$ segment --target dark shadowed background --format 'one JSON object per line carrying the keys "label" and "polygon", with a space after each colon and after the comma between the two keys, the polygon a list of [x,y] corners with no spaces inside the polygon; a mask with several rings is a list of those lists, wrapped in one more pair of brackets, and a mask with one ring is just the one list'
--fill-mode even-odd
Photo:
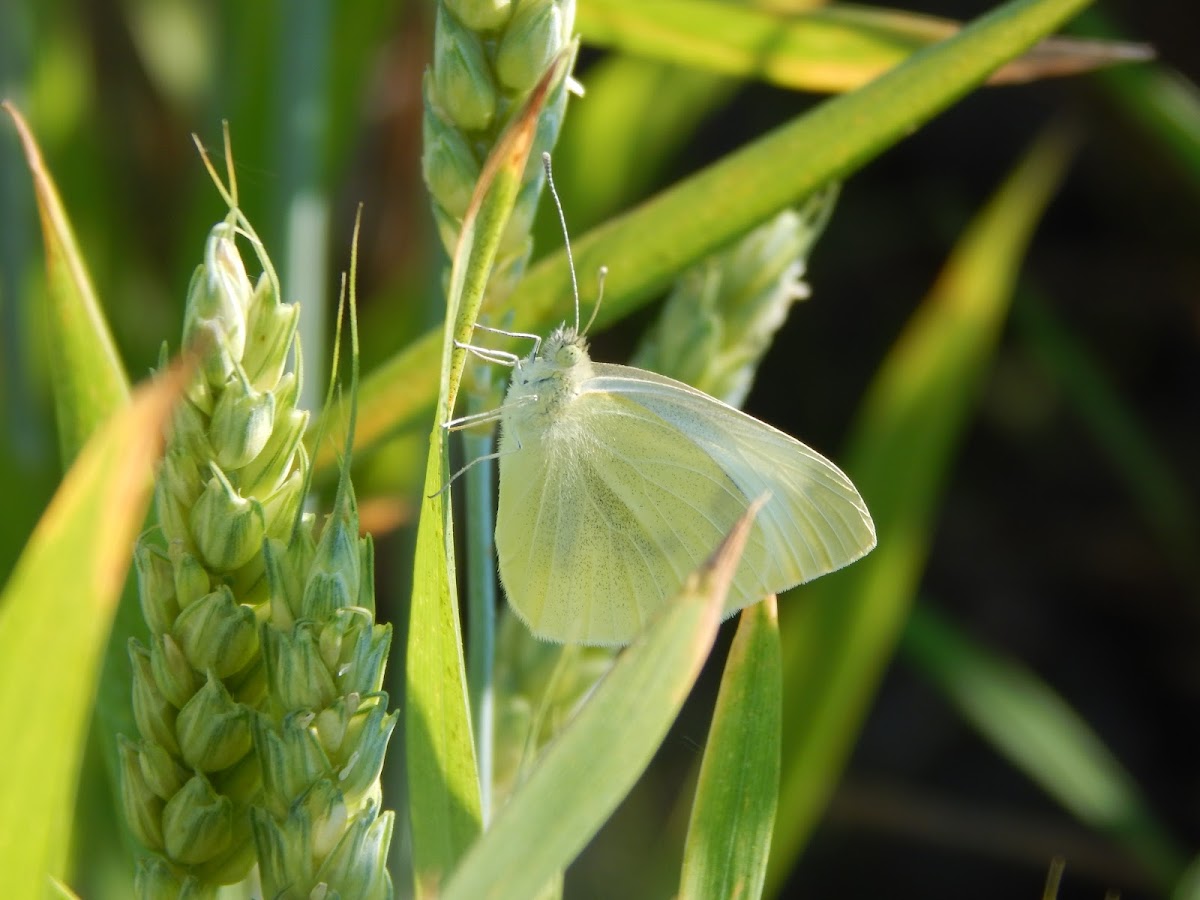
{"label": "dark shadowed background", "polygon": [[[941,614],[981,645],[1028,668],[1061,694],[1132,774],[1163,825],[1189,854],[1200,842],[1200,562],[1196,510],[1200,480],[1200,143],[1179,149],[1146,122],[1117,75],[1103,74],[978,91],[850,178],[808,268],[813,298],[796,307],[761,369],[747,408],[836,459],[860,399],[881,359],[932,284],[956,239],[1045,125],[1065,121],[1078,135],[1078,154],[1027,255],[1012,317],[948,479],[918,604]],[[0,11],[0,83],[30,114],[74,221],[126,364],[137,377],[156,362],[162,339],[177,345],[185,289],[207,228],[222,212],[195,158],[190,131],[217,145],[221,118],[230,119],[245,208],[272,248],[281,232],[276,194],[289,157],[306,149],[273,144],[268,76],[203,55],[224,40],[246,52],[244,41],[287,25],[279,4],[264,4],[250,36],[223,35],[222,4],[163,3],[161,16],[175,16],[173,60],[148,60],[148,1],[54,0]],[[787,895],[815,897],[1039,898],[1052,857],[1066,859],[1060,898],[1159,897],[1139,863],[1074,820],[971,728],[920,671],[906,642],[887,675],[828,811],[788,882]],[[343,267],[354,205],[367,201],[363,251],[364,369],[369,369],[438,319],[441,261],[420,176],[420,76],[430,50],[431,16],[421,5],[376,3],[372,29],[332,36],[331,91],[353,97],[329,119],[330,269]],[[38,329],[9,299],[39,284],[39,237],[26,177],[6,128],[0,140],[3,373],[5,520],[0,526],[0,571],[7,571],[57,479],[53,422]],[[700,755],[728,633],[720,651],[646,778],[567,877],[567,897],[661,896],[672,889],[687,809],[685,775]],[[816,97],[755,84],[740,87],[625,204],[679,179],[820,101]],[[1193,84],[1200,76],[1200,10],[1190,2],[1104,0],[1080,28],[1153,44],[1162,64]],[[380,619],[396,617],[410,545],[403,530],[380,539]],[[578,235],[615,208],[572,215],[572,197],[589,180],[585,152],[559,160],[557,174],[568,218]],[[649,309],[597,338],[595,357],[619,362],[652,316]],[[964,20],[993,6],[982,0],[921,0],[909,9]],[[364,469],[359,494],[413,487],[376,459]],[[585,48],[577,74],[584,85],[603,52]],[[541,222],[539,253],[559,246],[552,222]]]}

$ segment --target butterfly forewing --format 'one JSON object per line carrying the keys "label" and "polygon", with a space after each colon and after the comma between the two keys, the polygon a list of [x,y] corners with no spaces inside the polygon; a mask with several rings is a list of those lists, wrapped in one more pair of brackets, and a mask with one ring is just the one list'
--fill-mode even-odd
{"label": "butterfly forewing", "polygon": [[848,478],[827,459],[784,433],[679,382],[643,370],[613,365],[595,364],[595,376],[584,383],[583,391],[624,397],[674,428],[678,440],[693,443],[737,486],[746,503],[765,492],[771,497],[756,519],[752,536],[761,539],[770,561],[762,577],[749,577],[748,566],[741,567],[726,610],[732,611],[758,598],[751,595],[765,586],[768,592],[777,592],[845,566],[867,553],[875,544],[874,526],[863,500]]}

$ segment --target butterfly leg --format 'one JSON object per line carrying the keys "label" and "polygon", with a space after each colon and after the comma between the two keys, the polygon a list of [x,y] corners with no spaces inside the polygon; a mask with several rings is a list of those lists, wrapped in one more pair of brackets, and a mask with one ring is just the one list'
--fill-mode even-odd
{"label": "butterfly leg", "polygon": [[514,367],[519,363],[520,359],[516,354],[498,349],[480,347],[454,340],[454,348],[466,351],[489,363]]}
{"label": "butterfly leg", "polygon": [[478,425],[501,420],[503,407],[498,408],[468,415],[447,421],[441,426],[448,431],[454,431],[472,427]]}
{"label": "butterfly leg", "polygon": [[518,439],[516,447],[506,451],[499,451],[478,457],[469,462],[450,477],[442,486],[439,490],[428,498],[432,499],[447,491],[451,484],[471,468],[480,463],[500,458],[502,456],[515,452],[522,448]]}
{"label": "butterfly leg", "polygon": [[448,431],[456,431],[495,421],[501,420],[504,412],[509,409],[532,402],[536,402],[537,395],[527,395],[519,400],[493,409],[467,415],[443,423],[442,427]]}
{"label": "butterfly leg", "polygon": [[533,341],[532,355],[536,355],[540,347],[542,339],[540,335],[530,333],[510,331],[481,324],[476,322],[474,328],[507,337],[517,339],[528,339]]}

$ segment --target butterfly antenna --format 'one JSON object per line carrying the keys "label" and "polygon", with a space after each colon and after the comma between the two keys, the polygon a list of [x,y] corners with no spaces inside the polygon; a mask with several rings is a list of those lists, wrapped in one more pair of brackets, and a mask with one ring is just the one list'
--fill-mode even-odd
{"label": "butterfly antenna", "polygon": [[608,272],[607,266],[601,266],[598,271],[598,295],[594,306],[593,311],[583,332],[585,335],[590,332],[591,327],[597,317],[603,297],[605,283]]}
{"label": "butterfly antenna", "polygon": [[547,178],[548,185],[555,204],[563,234],[571,279],[574,302],[575,316],[575,332],[579,335],[580,313],[580,301],[577,280],[564,212],[553,179],[550,152],[543,152],[542,159]]}

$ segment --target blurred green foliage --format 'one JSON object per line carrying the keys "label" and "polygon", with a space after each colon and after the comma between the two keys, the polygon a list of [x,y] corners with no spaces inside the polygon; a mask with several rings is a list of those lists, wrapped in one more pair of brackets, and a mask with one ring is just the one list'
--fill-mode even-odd
{"label": "blurred green foliage", "polygon": [[[1200,837],[1195,801],[1200,771],[1181,733],[1197,703],[1197,425],[1200,141],[1200,24],[1192,7],[1110,1],[1078,23],[1080,35],[1135,38],[1157,44],[1162,60],[1054,82],[983,91],[852,178],[809,267],[814,296],[783,330],[749,399],[749,409],[841,461],[837,450],[867,391],[897,390],[880,362],[936,301],[921,299],[972,219],[1047,119],[1069,115],[1081,139],[1078,159],[1025,259],[1017,252],[997,278],[1015,282],[1014,327],[997,322],[994,355],[965,360],[978,384],[939,383],[955,402],[923,411],[923,428],[959,428],[955,452],[918,453],[940,491],[897,539],[914,548],[910,571],[846,574],[901,593],[886,622],[865,616],[860,625],[897,630],[868,648],[862,683],[844,707],[822,682],[785,681],[783,732],[804,721],[798,698],[824,697],[841,733],[810,808],[779,808],[780,823],[811,817],[792,843],[776,843],[771,884],[819,895],[1030,896],[1054,854],[1066,856],[1065,889],[1165,897]],[[420,178],[421,75],[431,51],[432,9],[422,3],[146,0],[22,0],[0,4],[0,92],[25,112],[57,184],[125,368],[136,381],[156,363],[161,343],[179,334],[186,286],[205,232],[224,211],[196,159],[189,133],[213,147],[230,120],[243,202],[277,261],[288,299],[303,299],[310,398],[320,394],[328,322],[357,202],[366,199],[360,281],[364,372],[370,373],[441,320],[444,262]],[[571,228],[580,235],[811,107],[811,94],[759,83],[760,72],[720,64],[691,31],[685,54],[604,38],[639,55],[594,50],[586,23],[621,4],[579,2],[584,49],[576,75],[590,92],[567,112],[555,167]],[[0,469],[6,474],[0,530],[0,572],[9,573],[61,476],[44,299],[48,290],[30,177],[11,128],[0,128]],[[713,666],[646,776],[566,877],[567,896],[657,896],[675,889],[691,791],[686,787],[716,692]],[[422,411],[418,426],[358,456],[363,521],[404,526],[380,542],[380,619],[394,619],[402,653],[411,523],[430,419]],[[111,847],[114,820],[101,765],[85,767],[72,884],[85,897],[125,896],[129,867]],[[786,636],[854,582],[834,580],[780,601],[785,672],[798,665]],[[917,466],[856,442],[849,475],[901,493]],[[1137,831],[1086,813],[1088,800],[1112,788],[1136,799]],[[597,358],[621,359],[647,320],[617,299],[631,317],[598,340]],[[535,229],[535,256],[559,252],[558,225],[543,213]],[[1049,742],[1044,753],[1016,745],[1004,711]],[[403,761],[396,757],[385,774],[394,807],[403,808]],[[969,19],[993,4],[945,1],[936,10]],[[758,16],[810,4],[745,0]],[[933,331],[931,347],[953,353],[951,332]],[[1087,781],[1053,787],[1056,765]],[[907,626],[907,605],[920,589],[924,610]],[[905,662],[887,670],[898,638]],[[1019,239],[1001,228],[996,247]],[[1073,751],[1103,765],[1075,765]],[[416,376],[398,389],[422,393]]]}

